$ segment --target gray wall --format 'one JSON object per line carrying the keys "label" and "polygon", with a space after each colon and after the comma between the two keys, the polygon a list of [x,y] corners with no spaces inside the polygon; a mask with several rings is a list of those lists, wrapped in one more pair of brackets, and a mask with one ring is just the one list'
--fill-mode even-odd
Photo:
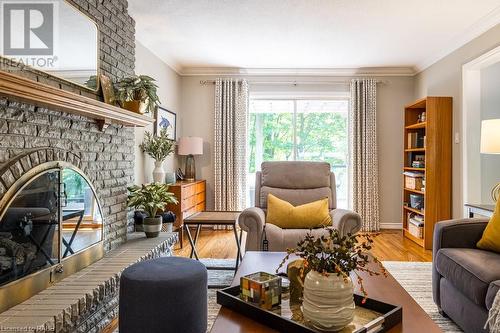
{"label": "gray wall", "polygon": [[[378,85],[378,117],[379,177],[381,198],[380,200],[381,220],[385,227],[401,227],[402,178],[403,156],[403,115],[404,105],[412,101],[413,97],[413,77],[379,77],[385,82]],[[197,177],[207,179],[207,209],[213,208],[214,202],[213,194],[214,190],[213,150],[214,144],[214,85],[201,85],[200,80],[212,79],[216,77],[204,76],[187,76],[182,78],[181,96],[182,114],[182,134],[188,136],[201,136],[204,140],[204,154],[196,157]],[[304,81],[350,79],[348,78],[294,77],[262,77],[256,78],[246,77],[250,80],[267,81]],[[249,87],[251,91],[269,91],[273,90],[288,91],[302,91],[305,86],[294,86],[278,87],[274,85]],[[315,92],[322,91],[344,91],[349,90],[347,86],[308,85],[306,90]]]}
{"label": "gray wall", "polygon": [[[80,166],[92,181],[103,209],[105,246],[108,250],[126,241],[127,227],[132,228],[130,216],[127,217],[126,199],[127,185],[132,185],[134,178],[134,129],[113,125],[101,134],[93,119],[35,107],[31,105],[18,103],[8,99],[0,99],[0,167],[6,164],[11,159],[35,149],[42,151],[50,151],[55,149],[63,152],[55,156],[62,160],[69,159],[69,151],[78,155]],[[70,2],[97,22],[100,34],[100,67],[102,72],[114,80],[134,73],[135,55],[135,22],[128,14],[128,0],[97,1],[93,0],[71,0]],[[55,78],[50,77],[40,72],[22,71],[17,68],[11,68],[12,72],[49,85],[97,99],[101,97]],[[4,179],[0,179],[4,187],[8,187]]]}
{"label": "gray wall", "polygon": [[[136,55],[135,70],[138,75],[143,74],[148,75],[156,79],[156,83],[158,86],[158,95],[161,102],[161,106],[177,114],[177,138],[181,136],[181,127],[180,123],[182,118],[181,111],[181,77],[172,69],[148,49],[136,40]],[[136,128],[135,131],[135,179],[136,184],[148,183],[152,181],[152,171],[154,167],[154,160],[143,153],[139,147],[143,140],[145,131],[154,132],[154,124],[144,128]],[[167,172],[174,172],[178,166],[178,158],[175,153],[164,162],[164,170]]]}
{"label": "gray wall", "polygon": [[[487,67],[481,70],[481,120],[490,119],[496,119],[500,118],[500,63]],[[492,203],[493,201],[490,194],[491,188],[500,181],[500,155],[481,154],[481,198],[483,203]]]}
{"label": "gray wall", "polygon": [[[490,50],[500,45],[500,24],[458,49],[420,73],[415,78],[415,82],[414,99],[429,96],[449,96],[453,97],[453,132],[461,136],[462,126],[462,65],[463,65]],[[463,216],[462,173],[462,143],[455,143],[453,147],[453,189],[452,193],[453,201],[453,217],[457,218]]]}

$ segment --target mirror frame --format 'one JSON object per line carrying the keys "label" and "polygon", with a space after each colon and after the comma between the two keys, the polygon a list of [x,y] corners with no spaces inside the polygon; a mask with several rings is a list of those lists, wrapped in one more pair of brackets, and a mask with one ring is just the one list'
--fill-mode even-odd
{"label": "mirror frame", "polygon": [[0,61],[4,62],[4,59],[12,63],[13,64],[17,64],[22,72],[26,71],[34,74],[41,73],[48,76],[53,79],[62,81],[63,82],[86,90],[93,93],[97,94],[100,90],[100,80],[99,78],[101,73],[100,62],[100,55],[101,51],[100,46],[101,42],[100,37],[100,33],[99,24],[92,18],[88,14],[83,12],[74,5],[67,0],[58,0],[61,2],[66,4],[71,7],[76,11],[87,18],[96,28],[97,35],[96,42],[97,40],[96,51],[96,87],[97,88],[93,89],[84,85],[70,80],[57,75],[51,74],[40,69],[35,68],[28,65],[24,65],[17,61],[15,61],[0,54]]}

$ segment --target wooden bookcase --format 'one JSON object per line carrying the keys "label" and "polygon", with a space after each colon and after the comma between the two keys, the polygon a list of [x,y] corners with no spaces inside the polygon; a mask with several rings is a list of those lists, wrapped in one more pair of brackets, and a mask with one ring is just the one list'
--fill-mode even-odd
{"label": "wooden bookcase", "polygon": [[[421,173],[425,180],[425,188],[421,190],[410,189],[405,186],[405,177],[403,174],[403,207],[402,211],[403,223],[403,235],[426,249],[432,249],[434,226],[437,222],[451,218],[451,192],[452,170],[452,97],[426,97],[406,106],[404,113],[404,171]],[[422,237],[416,237],[409,232],[409,213],[423,217],[424,223]],[[423,209],[419,210],[410,207],[410,194],[423,196]],[[417,140],[418,144],[412,148],[408,146],[411,134],[416,132],[419,138],[425,137],[425,140]],[[425,167],[413,167],[412,163],[418,155],[425,160]],[[419,117],[424,111],[426,115],[425,121],[419,121]]]}

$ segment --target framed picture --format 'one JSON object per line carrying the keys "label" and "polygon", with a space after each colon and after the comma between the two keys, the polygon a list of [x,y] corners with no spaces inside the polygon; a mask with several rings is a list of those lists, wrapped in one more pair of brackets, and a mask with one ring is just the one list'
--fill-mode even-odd
{"label": "framed picture", "polygon": [[155,134],[157,135],[160,133],[161,129],[166,128],[169,136],[172,140],[176,141],[176,114],[162,107],[158,107],[156,111],[156,119]]}
{"label": "framed picture", "polygon": [[116,104],[116,100],[115,95],[113,84],[110,78],[102,74],[100,74],[99,79],[104,99],[104,103],[114,105]]}

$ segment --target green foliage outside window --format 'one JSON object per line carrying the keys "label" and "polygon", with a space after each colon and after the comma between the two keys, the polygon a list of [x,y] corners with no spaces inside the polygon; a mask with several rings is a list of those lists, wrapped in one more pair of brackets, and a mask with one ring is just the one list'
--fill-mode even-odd
{"label": "green foliage outside window", "polygon": [[[256,169],[256,158],[261,152],[262,161],[285,160],[300,160],[325,161],[330,163],[333,168],[346,165],[348,153],[347,136],[347,116],[338,112],[312,112],[308,113],[297,113],[295,121],[295,132],[294,128],[294,113],[251,113],[249,121],[249,173],[254,173]],[[294,131],[296,139],[296,158],[294,154]]]}

